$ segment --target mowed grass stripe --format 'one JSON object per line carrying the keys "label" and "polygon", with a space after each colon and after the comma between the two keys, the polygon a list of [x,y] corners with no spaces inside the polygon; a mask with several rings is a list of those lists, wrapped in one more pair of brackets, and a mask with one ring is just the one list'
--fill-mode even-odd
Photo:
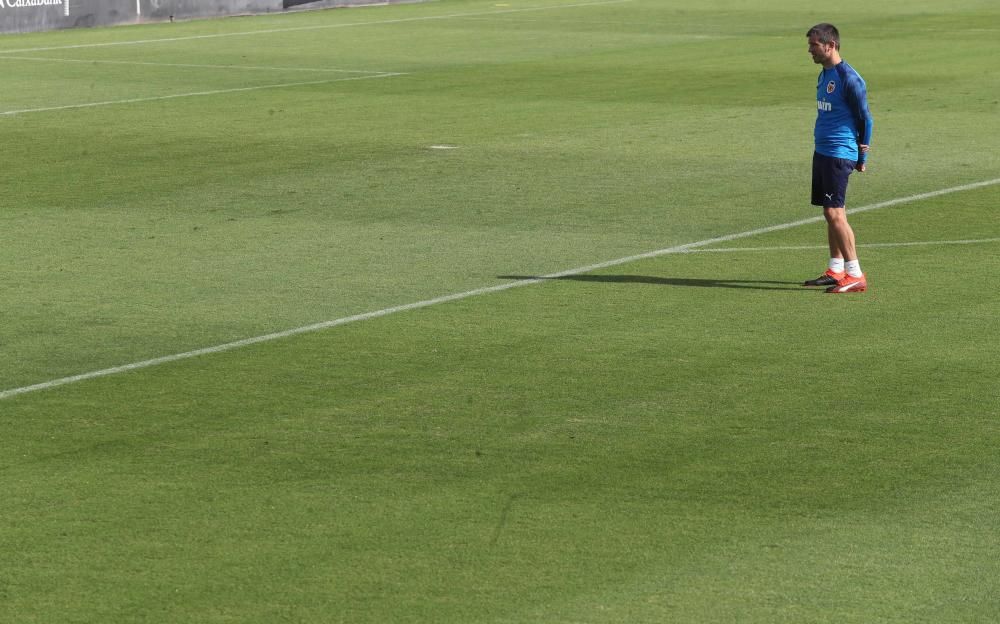
{"label": "mowed grass stripe", "polygon": [[292,88],[296,87],[325,85],[340,82],[385,78],[403,75],[403,73],[373,73],[372,75],[335,78],[330,79],[272,84],[183,93],[137,98],[130,98],[115,100],[13,110],[0,112],[0,116],[15,116],[36,113],[41,113],[133,104],[150,103],[177,99],[234,94],[265,90]]}
{"label": "mowed grass stripe", "polygon": [[46,57],[8,56],[0,56],[0,60],[17,60],[33,62],[41,62],[64,63],[94,65],[123,65],[147,67],[171,67],[197,69],[213,69],[259,71],[330,73],[372,74],[384,74],[397,75],[397,72],[316,67],[318,68],[301,67],[244,65],[236,64],[223,65],[219,64],[183,63],[151,62],[145,61],[96,59],[81,59]]}
{"label": "mowed grass stripe", "polygon": [[[133,371],[187,359],[229,351],[253,345],[329,329],[351,323],[379,318],[393,314],[437,305],[539,283],[548,280],[577,275],[665,255],[692,251],[702,247],[784,230],[821,221],[824,217],[820,216],[713,238],[634,255],[540,276],[382,309],[218,345],[127,364],[7,390],[0,392],[0,400],[70,384]],[[860,213],[1000,184],[1000,178],[885,201],[853,209],[848,212]]]}
{"label": "mowed grass stripe", "polygon": [[[946,265],[960,275],[979,270],[982,250],[963,248],[957,253],[910,249],[876,267],[887,286],[872,297],[832,298],[797,288],[765,289],[760,267],[694,254],[648,260],[613,274],[577,276],[489,301],[482,298],[265,347],[208,362],[191,362],[136,379],[120,377],[41,401],[14,403],[8,499],[13,519],[38,517],[14,536],[56,534],[24,555],[8,551],[18,579],[45,578],[45,566],[68,562],[98,571],[54,590],[33,609],[48,614],[69,603],[75,588],[121,588],[110,605],[146,613],[152,621],[275,621],[292,609],[297,620],[369,622],[745,622],[806,621],[972,621],[992,605],[995,480],[995,425],[975,387],[986,375],[966,372],[976,353],[955,348],[978,285],[954,280],[929,296],[906,280],[908,270]],[[931,374],[934,385],[955,391],[948,416],[906,381]],[[845,361],[853,362],[853,397],[815,391]],[[848,315],[857,328],[827,345],[818,345],[813,333],[835,314]],[[787,282],[814,253],[785,257],[764,279]],[[905,340],[897,326],[916,322],[933,342]],[[908,222],[903,211],[887,211],[883,234]],[[95,527],[120,539],[94,541]],[[926,617],[937,605],[946,617]],[[980,343],[982,356],[997,349]]]}
{"label": "mowed grass stripe", "polygon": [[[1000,242],[1000,238],[986,238],[982,239],[942,240],[893,242],[877,243],[857,243],[856,248],[887,249],[899,247],[945,246],[954,245],[971,245],[988,244]],[[730,253],[753,252],[798,251],[820,249],[828,249],[828,245],[784,245],[780,246],[738,247],[707,249],[689,249],[684,253]]]}
{"label": "mowed grass stripe", "polygon": [[456,19],[517,13],[593,7],[628,3],[634,0],[601,0],[592,2],[506,9],[487,11],[459,13],[358,22],[340,23],[234,32],[151,39],[40,47],[0,50],[0,55],[48,51],[153,44],[223,38],[252,36],[268,34],[280,34],[341,28],[401,24],[426,21]]}

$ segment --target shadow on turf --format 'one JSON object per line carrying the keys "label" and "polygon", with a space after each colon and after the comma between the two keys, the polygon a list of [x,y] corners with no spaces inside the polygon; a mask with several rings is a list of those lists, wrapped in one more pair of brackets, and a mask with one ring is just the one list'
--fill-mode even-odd
{"label": "shadow on turf", "polygon": [[603,283],[629,283],[676,286],[770,290],[795,290],[808,293],[811,289],[804,289],[799,282],[774,281],[762,280],[732,280],[658,277],[639,275],[572,275],[552,277],[534,276],[502,275],[498,279],[523,280],[562,280]]}

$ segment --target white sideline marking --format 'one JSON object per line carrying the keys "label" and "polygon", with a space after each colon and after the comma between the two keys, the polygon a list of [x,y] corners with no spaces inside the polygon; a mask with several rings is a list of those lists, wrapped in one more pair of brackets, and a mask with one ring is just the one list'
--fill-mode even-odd
{"label": "white sideline marking", "polygon": [[627,3],[633,0],[602,0],[593,2],[499,10],[404,18],[364,22],[342,23],[236,32],[153,39],[42,47],[0,50],[0,55],[33,52],[149,44],[240,36],[308,31],[361,26],[368,26],[451,19],[515,13],[596,6]]}
{"label": "white sideline marking", "polygon": [[[0,400],[27,393],[50,389],[60,386],[137,370],[205,355],[220,353],[244,347],[327,329],[355,322],[374,319],[401,312],[418,309],[539,283],[556,278],[576,275],[664,255],[688,252],[697,248],[786,229],[820,221],[824,217],[819,217],[791,222],[703,240],[554,273],[527,280],[516,281],[467,291],[328,321],[236,341],[224,344],[161,357],[57,379],[0,392]],[[857,208],[850,212],[859,213],[944,195],[1000,184],[1000,178],[889,200]]]}
{"label": "white sideline marking", "polygon": [[0,116],[14,116],[23,114],[78,109],[127,104],[150,102],[192,97],[206,96],[272,89],[288,88],[292,87],[329,84],[336,82],[383,78],[404,75],[406,73],[383,73],[363,76],[359,76],[310,81],[283,83],[215,90],[126,99],[36,108],[5,111],[0,112]]}
{"label": "white sideline marking", "polygon": [[205,64],[171,63],[133,61],[113,60],[96,60],[47,57],[36,57],[0,55],[0,60],[13,60],[86,64],[90,65],[97,64],[132,65],[141,66],[187,68],[222,69],[272,71],[307,72],[338,73],[373,74],[394,74],[390,72],[370,70],[357,70],[329,68],[283,67],[236,65]]}

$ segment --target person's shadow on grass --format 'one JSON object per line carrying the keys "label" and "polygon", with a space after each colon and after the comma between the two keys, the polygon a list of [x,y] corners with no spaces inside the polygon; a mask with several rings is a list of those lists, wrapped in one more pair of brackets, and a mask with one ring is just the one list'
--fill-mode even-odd
{"label": "person's shadow on grass", "polygon": [[550,276],[500,275],[498,279],[521,280],[563,280],[598,283],[629,283],[674,286],[716,288],[750,289],[765,290],[795,290],[803,292],[809,292],[798,282],[763,280],[677,278],[640,275],[597,275],[582,274],[578,275]]}

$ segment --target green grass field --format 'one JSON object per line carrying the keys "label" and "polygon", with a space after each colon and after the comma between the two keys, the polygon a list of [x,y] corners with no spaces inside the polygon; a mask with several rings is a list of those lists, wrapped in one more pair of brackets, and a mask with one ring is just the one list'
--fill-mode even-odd
{"label": "green grass field", "polygon": [[[991,623],[1000,620],[1000,261],[1000,73],[995,60],[1000,7],[988,0],[894,0],[809,6],[789,0],[443,1],[418,4],[0,37],[0,126],[5,148],[0,235],[0,622],[701,623]],[[869,173],[853,176],[848,201],[858,242],[870,292],[836,297],[798,286],[826,267],[825,227],[808,201],[816,68],[806,52],[806,29],[833,20],[843,34],[843,56],[867,79],[876,132]],[[327,322],[332,326],[243,346],[231,343]]]}

